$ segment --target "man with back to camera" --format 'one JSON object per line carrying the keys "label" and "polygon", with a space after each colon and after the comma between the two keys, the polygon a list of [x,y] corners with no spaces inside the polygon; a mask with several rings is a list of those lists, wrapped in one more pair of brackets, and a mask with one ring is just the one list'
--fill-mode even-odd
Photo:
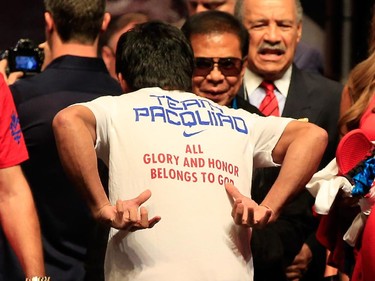
{"label": "man with back to camera", "polygon": [[[238,0],[236,6],[236,14],[248,30],[251,38],[249,47],[248,64],[248,70],[245,74],[245,88],[239,94],[248,99],[250,103],[260,108],[272,108],[273,112],[265,110],[263,113],[299,118],[306,118],[311,122],[320,126],[328,132],[329,138],[327,149],[323,157],[320,167],[324,167],[334,157],[338,139],[337,123],[339,114],[340,94],[342,90],[342,85],[318,75],[311,74],[300,70],[292,63],[297,44],[300,40],[302,31],[302,7],[299,0]],[[313,234],[303,245],[301,250],[290,266],[284,263],[288,279],[299,278],[303,280],[320,280],[323,276],[325,264],[325,250],[318,244]],[[259,175],[255,184],[261,185],[265,192],[272,184],[278,173],[277,169],[273,171],[268,169],[264,173]],[[272,266],[264,269],[260,275],[266,278],[267,274],[272,274],[276,272]],[[273,102],[265,105],[268,97]],[[269,89],[266,96],[266,85]],[[263,81],[265,86],[260,87]],[[311,198],[311,206],[314,198]],[[283,253],[279,253],[281,258]]]}
{"label": "man with back to camera", "polygon": [[[68,173],[85,195],[92,212],[97,219],[112,226],[108,243],[105,266],[106,280],[224,280],[229,281],[252,280],[252,262],[250,246],[251,227],[261,227],[277,218],[283,205],[303,187],[317,167],[326,144],[326,132],[313,124],[277,117],[263,117],[243,111],[221,106],[209,100],[190,93],[194,62],[193,52],[182,32],[175,27],[159,22],[149,22],[137,26],[120,37],[116,57],[116,68],[124,92],[135,92],[117,97],[105,97],[64,109],[56,115],[53,125],[61,160]],[[280,176],[260,206],[250,199],[252,165],[276,165],[283,162]],[[97,155],[109,165],[110,180],[108,198],[97,174],[96,161]],[[312,137],[306,140],[306,133]]]}
{"label": "man with back to camera", "polygon": [[[105,0],[45,0],[45,18],[46,40],[50,49],[51,61],[43,71],[33,77],[21,79],[10,86],[19,115],[21,125],[30,157],[22,166],[33,192],[37,209],[40,217],[46,268],[47,274],[53,276],[54,280],[72,281],[87,280],[103,280],[101,256],[104,256],[104,248],[107,237],[98,237],[103,241],[97,240],[97,231],[102,230],[94,220],[81,196],[66,177],[57,154],[56,147],[51,125],[54,115],[63,108],[77,102],[87,101],[103,95],[112,94],[121,94],[120,84],[110,76],[102,60],[97,57],[97,50],[99,33],[105,29],[110,18],[109,14],[105,12]],[[106,168],[100,164],[103,183],[106,181]],[[12,274],[8,280],[18,280]],[[4,272],[11,270],[7,268]]]}

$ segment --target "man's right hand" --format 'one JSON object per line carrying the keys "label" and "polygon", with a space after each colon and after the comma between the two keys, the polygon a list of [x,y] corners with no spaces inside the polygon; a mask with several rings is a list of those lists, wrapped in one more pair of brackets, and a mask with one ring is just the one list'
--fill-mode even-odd
{"label": "man's right hand", "polygon": [[151,197],[151,190],[146,190],[139,195],[135,198],[128,200],[117,200],[116,205],[117,206],[107,205],[101,208],[98,213],[97,218],[98,220],[110,225],[112,227],[118,229],[130,231],[134,231],[142,229],[151,228],[160,221],[161,217],[160,216],[156,216],[149,220],[148,217],[148,210],[144,207],[140,206],[145,202]]}

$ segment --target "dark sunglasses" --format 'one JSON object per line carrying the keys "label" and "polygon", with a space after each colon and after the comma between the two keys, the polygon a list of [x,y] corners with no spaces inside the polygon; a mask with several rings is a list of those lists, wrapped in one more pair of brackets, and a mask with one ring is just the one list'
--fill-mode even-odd
{"label": "dark sunglasses", "polygon": [[194,76],[207,76],[213,69],[215,64],[217,64],[220,71],[224,76],[235,76],[239,75],[242,69],[242,64],[246,58],[241,59],[233,57],[218,58],[200,57],[195,57],[195,63]]}

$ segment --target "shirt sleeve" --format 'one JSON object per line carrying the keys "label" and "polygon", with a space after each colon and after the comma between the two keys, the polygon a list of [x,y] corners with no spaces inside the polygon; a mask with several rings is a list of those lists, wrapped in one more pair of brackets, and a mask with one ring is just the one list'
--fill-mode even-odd
{"label": "shirt sleeve", "polygon": [[284,131],[286,127],[293,119],[289,118],[269,116],[267,117],[263,117],[259,116],[255,121],[254,130],[255,143],[254,156],[254,166],[257,167],[280,166],[274,162],[272,156],[272,152]]}
{"label": "shirt sleeve", "polygon": [[109,129],[110,131],[112,127],[111,124],[111,115],[109,114],[113,112],[113,97],[109,96],[104,96],[85,103],[81,103],[80,105],[84,106],[91,110],[95,117],[96,121],[96,138],[95,147],[98,158],[104,161],[108,166],[109,157],[108,142]]}
{"label": "shirt sleeve", "polygon": [[28,155],[23,135],[21,129],[19,119],[17,114],[12,96],[8,87],[6,84],[2,75],[0,75],[0,110],[1,114],[0,123],[0,168],[5,168],[17,165],[24,161],[28,159]]}

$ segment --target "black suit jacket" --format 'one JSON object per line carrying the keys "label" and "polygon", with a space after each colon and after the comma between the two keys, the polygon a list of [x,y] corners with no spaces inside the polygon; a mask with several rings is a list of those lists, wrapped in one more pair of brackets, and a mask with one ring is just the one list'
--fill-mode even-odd
{"label": "black suit jacket", "polygon": [[335,81],[326,78],[321,75],[299,70],[297,67],[293,66],[291,80],[285,107],[282,114],[283,117],[302,118],[308,118],[310,122],[315,124],[321,127],[327,131],[329,137],[328,146],[321,162],[320,168],[324,167],[327,164],[334,158],[339,136],[338,126],[339,110],[343,85]]}
{"label": "black suit jacket", "polygon": [[[323,273],[325,264],[325,249],[318,244],[315,238],[315,233],[317,222],[312,213],[312,206],[315,200],[306,189],[293,199],[289,204],[285,206],[279,218],[276,222],[269,224],[263,229],[254,229],[251,244],[254,261],[254,281],[278,281],[285,280],[285,268],[290,265],[303,243],[307,243],[313,252],[314,259],[304,280],[319,280]],[[329,143],[321,163],[322,168],[334,157],[338,138],[338,131],[337,126],[341,94],[343,86],[339,83],[328,79],[320,75],[302,71],[293,66],[290,86],[282,116],[296,118],[308,118],[310,122],[323,128],[329,133]],[[254,170],[252,193],[252,197],[258,204],[263,200],[279,173],[279,168],[264,168]],[[237,94],[243,96],[243,92]]]}

